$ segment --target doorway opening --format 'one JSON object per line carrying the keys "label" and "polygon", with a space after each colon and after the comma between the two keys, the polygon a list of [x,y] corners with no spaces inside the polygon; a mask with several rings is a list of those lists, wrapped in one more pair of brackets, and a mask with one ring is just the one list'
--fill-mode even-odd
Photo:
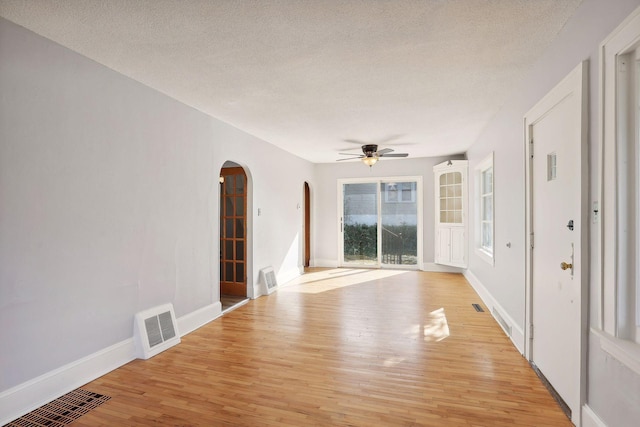
{"label": "doorway opening", "polygon": [[247,299],[247,198],[248,190],[247,175],[241,166],[232,162],[225,162],[220,172],[220,209],[219,213],[220,223],[220,298],[223,313],[244,303]]}
{"label": "doorway opening", "polygon": [[310,267],[311,227],[311,206],[310,187],[308,182],[304,182],[304,246],[304,250],[303,265],[305,268]]}

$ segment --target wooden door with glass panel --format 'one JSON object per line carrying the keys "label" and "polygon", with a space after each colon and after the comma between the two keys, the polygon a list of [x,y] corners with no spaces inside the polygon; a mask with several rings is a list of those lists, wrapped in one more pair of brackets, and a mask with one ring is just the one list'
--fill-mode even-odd
{"label": "wooden door with glass panel", "polygon": [[220,294],[242,296],[247,296],[246,273],[246,210],[247,194],[246,175],[242,167],[221,168],[221,193],[220,208]]}

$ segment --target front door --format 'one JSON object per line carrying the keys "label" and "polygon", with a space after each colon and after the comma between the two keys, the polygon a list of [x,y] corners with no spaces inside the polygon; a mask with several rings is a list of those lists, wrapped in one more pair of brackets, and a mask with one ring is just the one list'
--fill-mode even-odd
{"label": "front door", "polygon": [[221,168],[220,215],[220,291],[221,295],[247,296],[246,266],[246,249],[247,185],[246,175],[242,167]]}
{"label": "front door", "polygon": [[583,223],[582,212],[583,137],[582,126],[583,90],[581,65],[555,88],[526,115],[529,162],[530,208],[529,213],[530,249],[530,274],[529,289],[530,307],[528,317],[530,323],[529,342],[529,359],[550,384],[566,405],[565,409],[573,422],[579,425],[581,400],[581,370],[583,365],[582,338],[584,332],[582,306],[583,301],[582,262]]}

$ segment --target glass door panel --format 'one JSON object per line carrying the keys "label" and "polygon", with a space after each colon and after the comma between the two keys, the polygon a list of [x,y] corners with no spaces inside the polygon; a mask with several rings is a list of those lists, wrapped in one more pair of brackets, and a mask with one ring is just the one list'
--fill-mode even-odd
{"label": "glass door panel", "polygon": [[343,264],[369,266],[378,266],[378,187],[377,183],[354,183],[343,185]]}
{"label": "glass door panel", "polygon": [[380,183],[381,205],[381,265],[417,265],[418,229],[417,200],[417,182],[384,182]]}
{"label": "glass door panel", "polygon": [[223,178],[220,194],[220,291],[222,295],[247,296],[246,278],[246,177],[243,169],[238,167],[222,168],[220,173]]}
{"label": "glass door panel", "polygon": [[440,175],[439,182],[440,193],[439,216],[439,222],[441,223],[462,224],[462,174],[459,172],[449,172]]}

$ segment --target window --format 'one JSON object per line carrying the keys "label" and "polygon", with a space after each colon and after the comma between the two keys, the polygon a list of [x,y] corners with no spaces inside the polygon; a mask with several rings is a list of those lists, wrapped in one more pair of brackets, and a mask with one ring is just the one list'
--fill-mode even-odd
{"label": "window", "polygon": [[[600,146],[602,169],[600,196],[602,200],[602,241],[600,246],[602,263],[600,306],[600,342],[603,349],[633,370],[640,374],[640,291],[640,221],[637,216],[640,211],[640,111],[640,7],[618,28],[601,45],[602,107],[601,124],[603,130]],[[594,221],[600,218],[594,206]]]}
{"label": "window", "polygon": [[493,265],[494,261],[494,190],[493,152],[479,164],[476,168],[476,253],[483,259]]}
{"label": "window", "polygon": [[618,255],[617,264],[617,278],[618,290],[616,335],[622,338],[640,342],[640,305],[638,301],[640,275],[637,266],[640,240],[639,236],[640,224],[637,217],[639,198],[637,194],[639,188],[638,157],[639,148],[638,137],[638,92],[637,88],[638,76],[638,48],[618,56],[617,96],[619,108],[625,112],[618,117],[617,164],[617,198],[616,205],[618,225],[617,238]]}

